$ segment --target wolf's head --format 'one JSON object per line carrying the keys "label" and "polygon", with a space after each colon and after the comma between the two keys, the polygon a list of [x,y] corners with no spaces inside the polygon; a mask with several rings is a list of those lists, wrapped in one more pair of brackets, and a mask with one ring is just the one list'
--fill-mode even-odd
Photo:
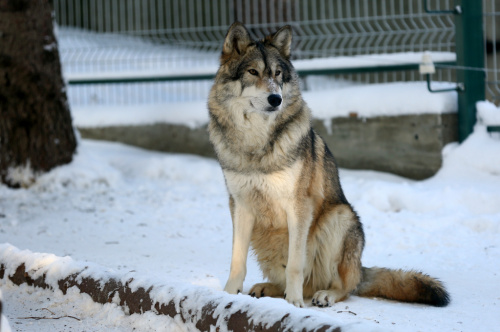
{"label": "wolf's head", "polygon": [[294,93],[299,93],[296,75],[290,62],[290,52],[292,37],[292,31],[289,25],[280,29],[275,33],[257,41],[252,40],[249,33],[242,23],[236,22],[229,29],[224,41],[222,53],[220,58],[221,66],[217,74],[215,83],[218,85],[219,97],[234,105],[238,105],[238,109],[248,112],[263,112],[269,114],[274,113],[285,107],[289,101],[288,95],[291,94],[291,85],[296,86]]}

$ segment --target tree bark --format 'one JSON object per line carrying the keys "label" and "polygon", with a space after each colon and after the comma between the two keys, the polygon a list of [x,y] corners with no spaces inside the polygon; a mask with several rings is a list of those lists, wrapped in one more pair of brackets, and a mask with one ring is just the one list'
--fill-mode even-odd
{"label": "tree bark", "polygon": [[70,162],[77,146],[62,76],[57,43],[53,29],[52,4],[50,0],[0,0],[0,181],[12,187],[27,186],[35,180],[36,176],[59,165]]}

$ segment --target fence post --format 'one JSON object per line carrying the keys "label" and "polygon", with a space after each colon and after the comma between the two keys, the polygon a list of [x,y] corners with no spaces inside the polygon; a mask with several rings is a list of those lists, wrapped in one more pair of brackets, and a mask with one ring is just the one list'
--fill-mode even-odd
{"label": "fence post", "polygon": [[485,73],[482,69],[484,68],[484,53],[482,0],[458,0],[461,13],[455,16],[455,33],[457,61],[457,66],[462,67],[477,68],[477,70],[457,69],[457,76],[458,83],[463,85],[463,91],[458,91],[458,131],[459,141],[463,142],[472,131],[476,120],[476,102],[485,99]]}

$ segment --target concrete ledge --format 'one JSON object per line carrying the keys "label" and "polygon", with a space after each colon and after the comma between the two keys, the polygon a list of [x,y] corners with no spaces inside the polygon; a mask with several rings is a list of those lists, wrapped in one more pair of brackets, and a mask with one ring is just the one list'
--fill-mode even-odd
{"label": "concrete ledge", "polygon": [[184,153],[197,154],[203,156],[215,158],[215,153],[210,143],[206,126],[193,129],[186,126],[163,123],[158,123],[150,125],[124,126],[111,126],[91,128],[78,128],[83,138],[86,138],[119,142],[147,149],[165,152]]}
{"label": "concrete ledge", "polygon": [[[457,116],[454,112],[445,114],[428,114],[365,118],[351,117],[344,117],[334,118],[329,121],[313,120],[313,125],[316,131],[324,138],[337,160],[340,167],[354,169],[368,169],[389,172],[414,179],[424,179],[433,175],[440,169],[442,162],[441,151],[446,144],[457,140]],[[194,129],[181,125],[175,125],[163,123],[149,125],[127,126],[113,126],[93,128],[78,128],[81,134],[85,138],[123,142],[127,144],[149,149],[168,152],[196,154],[209,157],[216,156],[209,142],[206,126]]]}
{"label": "concrete ledge", "polygon": [[340,167],[355,169],[367,169],[388,172],[414,179],[424,179],[432,176],[438,171],[442,164],[442,149],[446,144],[458,140],[457,131],[457,116],[453,113],[446,114],[431,114],[384,117],[376,117],[363,119],[357,118],[335,118],[331,120],[330,134],[322,121],[314,120],[314,126],[318,133],[324,138],[337,160]]}

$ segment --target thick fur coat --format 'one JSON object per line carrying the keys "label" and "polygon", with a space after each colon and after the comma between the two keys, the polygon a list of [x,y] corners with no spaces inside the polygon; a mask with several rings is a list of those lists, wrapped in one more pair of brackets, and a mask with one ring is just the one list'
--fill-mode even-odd
{"label": "thick fur coat", "polygon": [[350,294],[442,306],[449,302],[449,296],[440,281],[419,272],[362,267],[361,258],[364,242],[363,228],[359,218],[345,197],[340,184],[334,157],[322,139],[310,126],[311,112],[301,96],[297,75],[290,60],[292,29],[287,26],[259,41],[253,41],[242,23],[234,23],[230,28],[224,41],[220,67],[211,90],[208,103],[210,116],[209,133],[223,171],[229,196],[229,203],[233,224],[233,242],[230,275],[224,291],[235,293],[242,291],[249,246],[253,248],[267,282],[254,285],[248,293],[253,296],[284,296],[288,302],[302,307],[304,297],[311,298],[313,305],[327,306],[347,298]]}

